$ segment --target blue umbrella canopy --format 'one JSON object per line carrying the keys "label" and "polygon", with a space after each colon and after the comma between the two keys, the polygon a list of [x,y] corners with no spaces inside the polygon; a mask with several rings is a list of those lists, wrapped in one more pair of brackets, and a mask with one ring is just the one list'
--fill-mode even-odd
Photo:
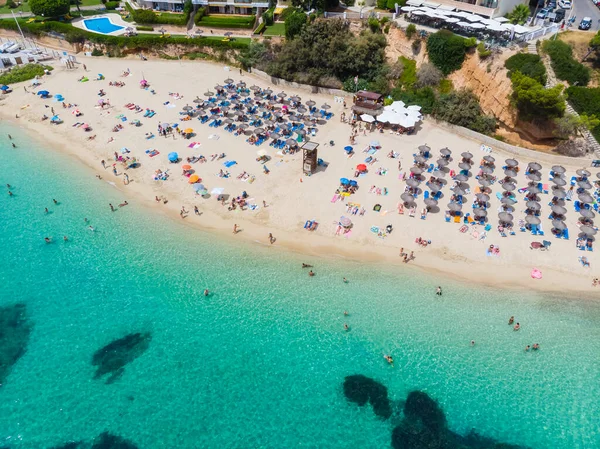
{"label": "blue umbrella canopy", "polygon": [[350,180],[349,183],[350,186],[352,186],[356,187],[358,184],[356,180]]}
{"label": "blue umbrella canopy", "polygon": [[49,95],[49,92],[46,90],[41,90],[43,91],[38,91],[37,95],[40,95],[45,96]]}
{"label": "blue umbrella canopy", "polygon": [[6,91],[10,89],[9,86],[5,85],[2,85],[0,88],[1,90]]}
{"label": "blue umbrella canopy", "polygon": [[196,183],[193,185],[193,189],[197,192],[204,191],[206,191],[206,189],[204,185],[200,183]]}
{"label": "blue umbrella canopy", "polygon": [[168,159],[171,161],[177,161],[178,159],[178,154],[176,152],[172,152],[168,154]]}
{"label": "blue umbrella canopy", "polygon": [[353,147],[351,146],[348,146],[344,147],[344,149],[346,152],[350,152],[353,151]]}
{"label": "blue umbrella canopy", "polygon": [[61,119],[60,118],[58,115],[54,115],[51,119],[52,121],[56,121]]}
{"label": "blue umbrella canopy", "polygon": [[341,184],[347,185],[351,182],[346,178],[341,178],[340,181]]}

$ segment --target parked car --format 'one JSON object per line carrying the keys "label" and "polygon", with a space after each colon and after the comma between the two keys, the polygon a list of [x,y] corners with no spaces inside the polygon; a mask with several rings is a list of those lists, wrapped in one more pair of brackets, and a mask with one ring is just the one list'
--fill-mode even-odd
{"label": "parked car", "polygon": [[536,17],[540,19],[546,19],[546,18],[551,11],[549,8],[542,8],[538,13]]}
{"label": "parked car", "polygon": [[563,9],[570,9],[572,8],[572,4],[571,0],[559,0],[558,2],[558,6]]}
{"label": "parked car", "polygon": [[589,17],[584,17],[581,21],[578,28],[581,30],[588,30],[591,28],[592,24],[592,19]]}
{"label": "parked car", "polygon": [[556,0],[549,0],[547,3],[546,7],[551,11],[553,11],[557,6]]}
{"label": "parked car", "polygon": [[566,15],[566,11],[563,9],[558,9],[554,12],[555,16],[554,21],[556,23],[563,21]]}

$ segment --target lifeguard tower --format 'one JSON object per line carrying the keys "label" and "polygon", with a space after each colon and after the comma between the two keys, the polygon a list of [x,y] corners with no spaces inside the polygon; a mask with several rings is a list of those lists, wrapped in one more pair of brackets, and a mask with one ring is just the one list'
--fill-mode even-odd
{"label": "lifeguard tower", "polygon": [[318,164],[318,160],[317,149],[319,145],[318,143],[310,141],[305,142],[301,148],[303,152],[303,173],[308,176],[309,176],[316,172]]}

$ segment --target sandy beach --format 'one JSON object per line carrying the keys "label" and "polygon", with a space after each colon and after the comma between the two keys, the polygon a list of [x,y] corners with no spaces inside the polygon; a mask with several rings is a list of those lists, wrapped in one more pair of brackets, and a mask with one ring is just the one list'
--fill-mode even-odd
{"label": "sandy beach", "polygon": [[[11,86],[15,91],[0,98],[2,118],[28,130],[54,148],[77,157],[108,182],[112,182],[130,203],[139,202],[179,221],[182,206],[189,212],[182,221],[231,239],[245,239],[269,246],[269,232],[276,238],[272,246],[311,255],[348,258],[369,263],[397,264],[428,271],[433,276],[446,276],[470,282],[556,292],[593,292],[592,279],[598,276],[599,251],[581,251],[576,247],[578,214],[568,200],[566,219],[571,239],[556,239],[551,233],[550,205],[552,194],[540,194],[543,237],[515,229],[515,234],[503,238],[497,230],[499,201],[495,195],[504,191],[498,182],[490,186],[489,231],[480,225],[466,225],[445,221],[445,210],[450,198],[453,181],[447,174],[439,211],[422,219],[423,195],[418,195],[415,217],[410,216],[408,207],[399,215],[398,204],[407,182],[399,178],[414,165],[413,155],[421,144],[431,146],[434,164],[441,148],[449,147],[453,158],[448,168],[457,172],[462,152],[472,152],[474,176],[483,156],[490,154],[496,159],[495,175],[501,178],[505,158],[512,157],[495,150],[483,153],[480,143],[451,133],[426,119],[415,134],[399,136],[388,133],[359,133],[352,158],[343,149],[349,143],[350,125],[339,121],[344,107],[332,97],[284,88],[285,93],[332,106],[333,117],[310,139],[319,143],[319,157],[329,165],[308,178],[302,174],[302,153],[280,155],[266,142],[257,147],[246,142],[247,136],[238,136],[194,119],[182,123],[180,111],[227,78],[279,92],[283,90],[247,73],[209,62],[142,61],[122,59],[80,58],[87,67],[68,70],[60,65],[35,88],[28,83]],[[208,162],[190,164],[209,192],[218,187],[232,198],[247,192],[251,208],[230,210],[212,195],[198,196],[181,170],[188,157],[203,155]],[[530,161],[541,161],[542,183],[548,184],[551,156],[521,160],[516,187],[526,187],[525,169]],[[193,129],[195,135],[188,140],[177,134],[165,138],[157,134],[158,123],[179,123],[180,127]],[[356,179],[360,188],[355,194],[333,202],[341,178]],[[366,175],[354,178],[356,167],[370,155],[362,152],[376,139],[382,148],[374,153]],[[114,153],[136,158],[140,166],[126,170],[117,163],[117,176],[113,176]],[[67,110],[52,98],[42,99],[35,93],[41,89],[64,96],[65,102],[78,105]],[[462,210],[472,213],[471,205],[477,184],[472,176]],[[518,202],[514,207],[515,224],[525,217],[523,194],[517,194]],[[352,220],[351,232],[335,234],[342,215]],[[129,103],[157,112],[151,119],[125,107]],[[551,241],[550,251],[530,250],[530,242]],[[64,121],[58,126],[40,118],[52,116],[51,107]],[[581,166],[574,160],[572,165],[565,165],[567,182]],[[257,157],[263,149],[269,157],[267,175]],[[403,264],[399,249],[414,253],[415,259]],[[169,171],[167,181],[153,180],[156,170]],[[173,165],[166,156],[175,151],[183,161]],[[320,223],[314,232],[304,229],[307,220]],[[77,122],[90,124],[90,132],[71,125]],[[532,269],[540,269],[543,279],[531,279]],[[150,90],[139,88],[142,77],[150,82]],[[112,107],[100,108],[97,100],[109,100]],[[415,242],[418,237],[432,242],[424,247]],[[488,255],[490,245],[497,246],[500,253]],[[211,161],[211,155],[226,153],[223,159]],[[591,169],[590,182],[595,182],[598,169]],[[578,258],[585,256],[591,266],[585,268]],[[122,88],[108,85],[116,81],[126,83]],[[218,177],[220,170],[229,171],[230,177]],[[156,150],[160,153],[151,158],[145,151]],[[168,203],[154,201],[156,196],[168,199]],[[356,205],[355,214],[348,210],[349,203]],[[393,227],[392,233],[383,233],[388,224]],[[242,231],[233,236],[234,223]],[[83,114],[77,118],[72,114],[76,108]],[[226,169],[224,161],[237,161]],[[107,93],[102,98],[97,94],[101,88]],[[90,81],[77,82],[84,74]],[[101,182],[90,174],[90,182]],[[106,79],[96,81],[98,72]],[[141,127],[130,124],[139,119]],[[147,133],[153,133],[155,137],[147,140]],[[198,207],[200,215],[194,214],[194,206]],[[127,69],[132,75],[121,77]],[[398,158],[387,157],[393,151]],[[124,146],[131,152],[121,153]],[[246,179],[237,178],[246,172]]]}

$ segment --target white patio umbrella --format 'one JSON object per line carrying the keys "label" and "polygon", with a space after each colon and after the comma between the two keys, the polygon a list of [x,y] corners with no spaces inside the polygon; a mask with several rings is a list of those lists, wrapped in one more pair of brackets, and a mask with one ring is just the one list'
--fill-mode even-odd
{"label": "white patio umbrella", "polygon": [[483,17],[474,14],[470,14],[463,17],[470,22],[480,22],[482,18]]}
{"label": "white patio umbrella", "polygon": [[406,108],[406,109],[410,111],[415,111],[420,112],[421,108],[421,106],[415,105],[411,105]]}
{"label": "white patio umbrella", "polygon": [[509,19],[508,19],[504,17],[497,17],[492,20],[494,20],[501,23],[509,22]]}
{"label": "white patio umbrella", "polygon": [[450,23],[457,23],[461,20],[459,18],[453,17],[445,17],[444,20],[445,22]]}
{"label": "white patio umbrella", "polygon": [[470,26],[470,28],[475,29],[481,29],[486,28],[486,25],[481,23],[471,23]]}
{"label": "white patio umbrella", "polygon": [[372,116],[368,114],[363,114],[359,117],[364,121],[370,123],[374,122],[376,119]]}
{"label": "white patio umbrella", "polygon": [[405,12],[411,12],[419,9],[419,8],[412,6],[405,6],[399,9],[402,11]]}

